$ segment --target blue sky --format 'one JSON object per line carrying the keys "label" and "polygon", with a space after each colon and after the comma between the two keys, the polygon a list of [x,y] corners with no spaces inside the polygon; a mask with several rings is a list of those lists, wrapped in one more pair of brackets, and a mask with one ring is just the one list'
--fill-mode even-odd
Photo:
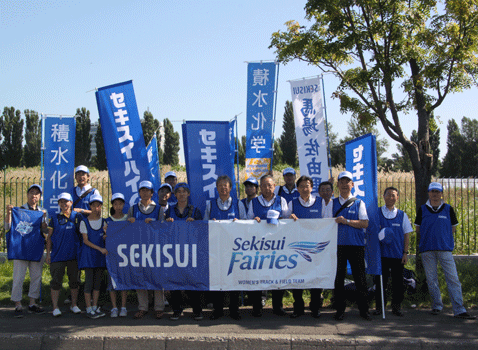
{"label": "blue sky", "polygon": [[[71,115],[81,106],[90,110],[92,122],[99,120],[94,92],[95,88],[133,79],[140,117],[148,107],[158,121],[168,118],[174,122],[175,130],[180,131],[180,120],[229,120],[239,113],[239,135],[245,135],[246,101],[246,61],[274,60],[274,51],[268,48],[273,31],[285,29],[284,22],[294,19],[306,25],[304,6],[306,1],[265,0],[221,1],[212,0],[194,1],[185,0],[175,1],[133,1],[111,0],[87,1],[5,0],[0,3],[0,29],[2,40],[0,52],[0,107],[13,106],[18,109],[32,109],[41,113]],[[477,88],[450,96],[436,112],[441,124],[441,159],[446,153],[446,127],[449,119],[454,118],[459,124],[463,116],[475,119],[478,100]],[[281,134],[285,101],[291,98],[288,80],[320,75],[319,69],[300,62],[280,66],[277,107],[276,137]],[[340,114],[338,101],[330,98],[338,82],[330,75],[324,76],[328,119],[340,138],[346,136],[346,123],[351,117]],[[408,136],[417,127],[416,114],[402,117],[402,126]],[[389,154],[395,152],[395,145],[380,127],[381,135],[389,140]]]}

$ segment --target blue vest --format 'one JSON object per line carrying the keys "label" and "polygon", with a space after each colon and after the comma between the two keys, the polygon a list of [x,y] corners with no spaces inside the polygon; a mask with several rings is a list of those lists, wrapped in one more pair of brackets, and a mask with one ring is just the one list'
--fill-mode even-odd
{"label": "blue vest", "polygon": [[259,197],[252,199],[251,204],[253,208],[254,217],[258,217],[262,220],[266,220],[268,211],[272,209],[277,211],[280,213],[279,216],[280,217],[282,216],[281,197],[276,195],[274,201],[271,206],[267,207],[263,206],[259,201],[258,199]]}
{"label": "blue vest", "polygon": [[238,204],[237,200],[232,199],[230,207],[226,210],[221,210],[218,206],[217,201],[220,199],[211,199],[210,202],[211,205],[209,219],[210,217],[210,220],[214,219],[219,220],[227,220],[237,218],[239,219],[239,211]]}
{"label": "blue vest", "polygon": [[450,205],[444,203],[444,208],[436,213],[430,211],[425,204],[421,206],[422,214],[422,219],[420,227],[420,235],[419,250],[420,252],[431,251],[453,251],[454,247],[454,243],[450,213]]}
{"label": "blue vest", "polygon": [[[79,255],[78,264],[79,269],[89,268],[106,267],[106,261],[105,256],[99,251],[90,247],[85,244],[82,244]],[[98,230],[94,230],[91,228],[88,218],[82,221],[86,224],[88,240],[92,243],[102,248],[105,248],[104,231],[103,232],[104,222],[105,219],[102,220],[101,228]]]}
{"label": "blue vest", "polygon": [[136,220],[140,220],[144,221],[147,218],[152,218],[156,221],[159,215],[160,206],[156,203],[155,207],[151,213],[147,214],[143,213],[139,207],[139,204],[135,204],[133,205],[133,209],[132,218],[133,216]]}
{"label": "blue vest", "polygon": [[41,232],[41,226],[43,219],[43,213],[39,207],[35,210],[29,210],[27,205],[27,210],[17,207],[13,208],[12,213],[11,229],[6,234],[7,252],[8,260],[40,261],[43,255],[45,243],[45,240]]}
{"label": "blue vest", "polygon": [[391,228],[394,233],[392,240],[389,244],[383,243],[383,241],[380,242],[381,250],[381,257],[394,258],[400,259],[403,257],[404,247],[404,237],[403,224],[404,212],[401,210],[397,210],[397,215],[392,219],[388,219],[383,215],[382,208],[377,209],[381,213],[379,214],[380,226],[380,230],[384,228]]}
{"label": "blue vest", "polygon": [[[354,228],[348,225],[338,224],[338,245],[364,246],[364,233],[363,229]],[[361,201],[362,200],[358,199],[348,208],[344,208],[338,215],[350,220],[359,220],[359,209]],[[333,198],[333,211],[334,217],[337,212],[341,207],[341,205],[338,198]]]}
{"label": "blue vest", "polygon": [[246,214],[247,212],[249,208],[249,207],[248,203],[247,198],[242,199],[241,201],[243,204],[246,211]]}
{"label": "blue vest", "polygon": [[322,218],[322,197],[315,197],[314,202],[310,207],[306,207],[301,204],[299,198],[294,198],[292,201],[292,213],[296,215],[299,218]]}
{"label": "blue vest", "polygon": [[[95,188],[91,188],[93,189],[82,199],[75,205],[74,206],[73,208],[79,208],[87,210],[91,210],[89,205],[90,197],[97,191]],[[76,186],[73,190],[73,197],[72,195],[73,201],[73,205],[80,197],[77,195]]]}
{"label": "blue vest", "polygon": [[[171,193],[171,195],[167,202],[170,204],[168,205],[173,205],[177,203],[177,199],[174,193]],[[174,192],[174,189],[173,190]]]}
{"label": "blue vest", "polygon": [[53,232],[51,236],[51,252],[50,254],[51,262],[59,262],[73,260],[77,260],[78,256],[78,251],[80,244],[80,239],[77,230],[77,224],[76,222],[78,214],[73,210],[69,218],[67,218],[61,214],[52,215],[50,226],[53,228]]}
{"label": "blue vest", "polygon": [[170,206],[169,207],[166,213],[168,214],[168,213],[170,214],[165,216],[173,218],[174,221],[181,220],[185,220],[189,217],[193,218],[193,220],[195,216],[194,215],[198,209],[188,203],[188,208],[187,206],[188,211],[188,215],[185,217],[178,217],[174,209],[177,205],[177,204]]}
{"label": "blue vest", "polygon": [[280,186],[278,191],[278,195],[286,199],[287,204],[295,198],[297,198],[301,195],[300,194],[296,189],[294,192],[290,193],[286,193],[286,192],[283,188],[283,186]]}

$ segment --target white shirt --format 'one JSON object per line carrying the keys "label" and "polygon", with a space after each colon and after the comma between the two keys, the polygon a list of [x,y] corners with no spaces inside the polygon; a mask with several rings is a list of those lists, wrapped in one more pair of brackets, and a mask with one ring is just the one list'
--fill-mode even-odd
{"label": "white shirt", "polygon": [[[361,200],[360,203],[359,207],[359,211],[358,216],[359,216],[359,220],[369,220],[364,201]],[[349,197],[345,199],[341,196],[338,197],[339,201],[340,204],[342,205],[349,199],[353,197],[351,194]],[[339,213],[339,217],[340,215],[342,213]]]}
{"label": "white shirt", "polygon": [[[87,184],[82,188],[78,186],[76,186],[75,191],[76,189],[76,193],[78,197],[81,197],[81,195],[91,188],[93,187],[89,184]],[[93,190],[92,192],[94,192]]]}
{"label": "white shirt", "polygon": [[[394,207],[391,211],[385,205],[381,207],[381,209],[383,216],[387,219],[394,219],[398,213],[398,209]],[[402,228],[404,232],[404,234],[413,232],[413,228],[412,227],[409,219],[406,213],[404,212],[403,220],[402,224]]]}
{"label": "white shirt", "polygon": [[333,218],[333,198],[330,199],[328,204],[326,206],[325,201],[322,197],[322,218]]}
{"label": "white shirt", "polygon": [[[224,210],[225,211],[229,209],[232,204],[232,198],[230,195],[229,198],[224,201],[219,197],[217,199],[213,199],[213,200],[217,200],[217,204],[220,210]],[[238,201],[239,219],[244,220],[242,219],[246,219],[246,211],[244,205],[241,201]],[[206,206],[205,213],[203,219],[204,220],[210,220],[211,203],[211,199],[206,201]]]}
{"label": "white shirt", "polygon": [[[261,205],[265,207],[269,207],[273,204],[277,197],[281,199],[281,208],[282,214],[279,218],[289,218],[291,213],[289,209],[286,201],[284,197],[274,195],[272,199],[270,201],[266,201],[263,196],[264,195],[259,195],[261,196],[257,197]],[[249,206],[249,209],[247,213],[247,219],[253,220],[255,217],[253,205],[252,202]]]}
{"label": "white shirt", "polygon": [[[97,230],[101,229],[102,221],[103,221],[101,218],[97,220],[92,220],[86,219],[88,220],[90,225],[93,230]],[[81,221],[79,231],[80,229],[80,233],[85,234],[87,234],[88,233],[87,228],[85,221]]]}

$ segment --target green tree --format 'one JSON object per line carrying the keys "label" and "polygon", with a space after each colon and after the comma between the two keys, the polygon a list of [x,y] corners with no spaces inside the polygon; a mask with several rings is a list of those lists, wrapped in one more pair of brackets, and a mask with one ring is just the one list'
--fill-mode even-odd
{"label": "green tree", "polygon": [[84,107],[76,109],[76,126],[75,149],[75,166],[82,165],[90,166],[92,136],[90,134],[91,123],[90,118],[90,111]]}
{"label": "green tree", "polygon": [[[280,137],[279,142],[280,147],[282,151],[282,161],[281,163],[289,165],[294,168],[298,166],[297,144],[295,130],[295,124],[293,110],[293,105],[291,101],[286,101],[284,114],[283,119],[283,131]],[[274,158],[276,161],[277,162],[276,158]]]}
{"label": "green tree", "polygon": [[462,163],[462,177],[476,177],[478,174],[478,166],[477,162],[478,158],[478,120],[470,119],[466,117],[463,117],[462,120],[461,132],[463,140],[463,148],[462,159],[464,160]]}
{"label": "green tree", "polygon": [[142,128],[144,140],[146,146],[148,145],[155,134],[156,133],[158,139],[159,129],[159,125],[160,125],[159,121],[155,119],[150,111],[149,110],[144,112],[143,118],[141,121]]}
{"label": "green tree", "polygon": [[41,121],[37,112],[35,111],[26,109],[24,112],[26,125],[25,132],[25,145],[23,151],[23,165],[27,167],[32,167],[40,165],[41,157]]}
{"label": "green tree", "polygon": [[179,152],[180,148],[179,143],[179,133],[174,131],[174,128],[171,122],[168,118],[165,118],[163,123],[164,127],[164,132],[165,138],[163,158],[163,162],[162,164],[175,166],[179,164]]}
{"label": "green tree", "polygon": [[21,166],[22,156],[23,130],[24,122],[21,118],[21,112],[13,107],[5,107],[2,115],[3,123],[2,133],[3,137],[2,149],[3,157],[3,162],[4,166],[17,167]]}
{"label": "green tree", "polygon": [[237,152],[235,155],[234,163],[240,162],[238,164],[244,166],[245,164],[245,150],[244,145],[245,141],[243,142],[241,141],[247,137],[243,136],[242,136],[240,140],[236,137]]}
{"label": "green tree", "polygon": [[102,134],[101,123],[98,123],[98,126],[94,141],[95,141],[96,147],[96,155],[97,156],[93,157],[92,162],[95,168],[99,170],[105,170],[107,169],[107,165],[105,149],[104,142]]}
{"label": "green tree", "polygon": [[274,141],[273,160],[273,166],[277,165],[281,165],[284,164],[283,161],[283,152],[281,148],[279,140],[275,139]]}
{"label": "green tree", "polygon": [[[305,6],[306,18],[312,22],[309,30],[295,21],[286,22],[287,31],[273,33],[271,44],[276,50],[278,60],[285,63],[298,58],[316,66],[323,71],[331,72],[341,81],[333,96],[340,98],[341,112],[349,112],[362,124],[369,124],[378,119],[391,139],[402,145],[410,157],[415,175],[417,208],[426,202],[428,185],[431,181],[432,161],[430,142],[430,119],[434,110],[440,106],[449,93],[457,92],[471,87],[478,74],[478,63],[476,56],[478,49],[478,4],[472,0],[426,1],[404,1],[359,0],[353,1],[331,0],[309,0]],[[410,117],[405,115],[413,111],[418,121],[418,143],[413,142],[403,133],[401,121],[410,122]],[[399,87],[403,90],[398,94]]]}

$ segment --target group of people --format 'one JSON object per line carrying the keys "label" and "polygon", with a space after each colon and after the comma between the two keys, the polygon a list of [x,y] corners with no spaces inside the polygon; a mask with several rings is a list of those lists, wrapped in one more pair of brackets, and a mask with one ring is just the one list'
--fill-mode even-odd
{"label": "group of people", "polygon": [[[191,204],[189,184],[177,180],[174,171],[166,172],[164,182],[158,190],[157,204],[153,199],[154,191],[151,181],[141,181],[139,187],[139,202],[130,207],[126,215],[123,211],[126,199],[122,193],[114,193],[111,199],[110,217],[106,219],[102,218],[103,198],[89,183],[89,169],[85,166],[78,166],[75,170],[76,186],[71,193],[62,193],[58,198],[60,213],[49,218],[45,210],[39,233],[46,239],[46,255],[39,261],[14,260],[12,300],[15,304],[14,317],[23,317],[22,289],[27,267],[30,273],[30,283],[28,312],[40,314],[46,311],[36,303],[40,293],[42,267],[45,262],[50,265],[53,316],[58,317],[62,314],[58,305],[63,276],[67,273],[71,295],[70,311],[76,314],[83,312],[78,305],[78,290],[81,269],[85,271],[84,295],[87,316],[95,319],[106,315],[98,305],[101,284],[106,266],[106,230],[109,222],[142,220],[147,223],[152,221],[237,220],[265,220],[269,218],[298,220],[306,218],[334,218],[338,225],[337,268],[334,291],[335,320],[341,321],[345,318],[346,300],[344,284],[347,260],[350,264],[357,291],[357,302],[361,318],[371,321],[365,272],[365,230],[368,226],[369,220],[365,203],[351,195],[354,186],[352,173],[345,171],[340,173],[337,180],[339,197],[333,198],[333,179],[320,183],[317,195],[313,194],[313,180],[306,175],[297,179],[294,168],[286,168],[283,173],[285,185],[277,187],[271,175],[262,176],[259,181],[252,177],[244,180],[246,198],[237,200],[231,196],[232,182],[228,176],[218,176],[216,183],[218,198],[207,201],[204,213]],[[420,236],[419,252],[422,257],[432,301],[432,314],[439,314],[443,307],[438,283],[437,261],[443,266],[455,317],[467,319],[476,318],[467,313],[463,305],[461,288],[453,258],[453,234],[458,223],[452,207],[442,201],[443,188],[438,182],[429,185],[429,201],[418,210],[415,224]],[[413,230],[407,215],[396,207],[399,190],[389,186],[383,193],[385,205],[379,208],[379,214],[383,285],[387,285],[390,275],[392,280],[392,314],[403,317],[401,306],[403,299],[403,269],[409,255],[409,235]],[[126,291],[121,291],[121,308],[117,304],[117,295],[108,276],[108,288],[112,304],[111,317],[127,317]],[[39,205],[42,189],[40,185],[33,184],[27,190],[27,202],[21,209],[43,211]],[[172,290],[169,301],[173,311],[170,320],[179,320],[183,311],[183,292]],[[138,309],[133,318],[141,319],[149,312],[149,291],[137,289]],[[322,289],[311,289],[309,307],[313,318],[321,317]],[[195,320],[203,320],[201,297],[202,291],[187,291]],[[226,291],[211,292],[213,300],[212,319],[222,318]],[[248,291],[253,317],[261,317],[263,305],[261,291]],[[293,293],[294,303],[291,318],[296,318],[305,314],[303,290],[295,289]],[[272,313],[281,316],[289,315],[283,308],[283,290],[272,290]],[[153,290],[155,318],[160,319],[164,316],[165,298],[163,290]],[[239,291],[230,291],[229,316],[239,321]],[[386,303],[377,278],[375,314],[383,314]],[[13,205],[8,205],[5,220],[5,230],[11,229]]]}

